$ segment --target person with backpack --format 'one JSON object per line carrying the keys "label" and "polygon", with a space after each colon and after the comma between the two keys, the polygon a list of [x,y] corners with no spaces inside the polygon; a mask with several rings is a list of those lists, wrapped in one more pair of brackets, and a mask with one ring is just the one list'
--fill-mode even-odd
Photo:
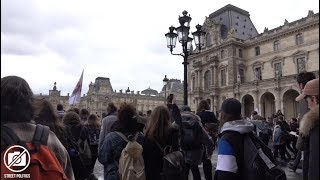
{"label": "person with backpack", "polygon": [[98,150],[98,159],[100,163],[104,165],[104,180],[128,180],[131,178],[135,180],[145,180],[145,169],[144,162],[142,154],[143,148],[144,135],[139,131],[137,125],[136,112],[134,107],[130,104],[122,103],[118,111],[118,120],[114,122],[111,128],[111,132],[108,133]]}
{"label": "person with backpack", "polygon": [[[71,180],[75,179],[71,165],[70,158],[67,151],[53,132],[49,130],[49,126],[36,125],[33,120],[34,116],[33,100],[34,100],[33,94],[27,82],[23,78],[16,76],[7,76],[2,78],[1,79],[1,154],[4,158],[4,152],[13,145],[19,145],[27,149],[27,150],[30,155],[30,165],[25,170],[19,173],[26,174],[30,174],[30,176],[34,178],[51,180],[56,179],[67,179]],[[1,162],[1,177],[4,177],[4,174],[9,173],[13,173]]]}
{"label": "person with backpack", "polygon": [[33,103],[35,116],[34,115],[34,120],[36,124],[41,124],[49,127],[51,131],[55,134],[65,148],[68,144],[66,136],[67,134],[65,130],[64,126],[62,122],[62,119],[60,120],[55,112],[53,107],[51,103],[47,100],[42,98],[35,98]]}
{"label": "person with backpack", "polygon": [[[209,111],[210,107],[208,101],[206,100],[201,100],[198,106],[196,115],[197,115],[200,117],[202,125],[210,136],[211,136],[213,143],[214,143],[213,150],[215,149],[218,131],[218,128],[219,122],[214,113],[214,112]],[[203,154],[202,160],[203,164],[203,169],[205,177],[206,180],[212,180],[212,166],[211,159],[206,156],[208,154],[204,153]]]}
{"label": "person with backpack", "polygon": [[90,172],[89,168],[92,163],[91,160],[91,151],[88,143],[89,139],[87,129],[81,122],[80,118],[78,114],[70,111],[71,112],[66,113],[64,117],[63,118],[63,122],[65,126],[66,132],[69,134],[67,135],[68,141],[68,147],[67,149],[71,159],[72,167],[74,172],[75,178],[80,180],[85,179],[89,176]]}
{"label": "person with backpack", "polygon": [[85,126],[87,129],[88,135],[89,145],[91,152],[91,157],[92,164],[90,165],[89,166],[90,173],[92,173],[98,154],[98,149],[100,130],[101,126],[99,118],[94,114],[90,114],[86,123]]}
{"label": "person with backpack", "polygon": [[286,180],[286,176],[284,171],[277,167],[276,161],[273,159],[271,151],[252,131],[254,130],[254,126],[250,121],[241,119],[241,104],[237,99],[229,98],[224,100],[221,106],[220,130],[218,144],[218,158],[216,170],[214,177],[214,180],[269,180],[273,179],[282,180]]}
{"label": "person with backpack", "polygon": [[[189,106],[182,106],[181,111],[182,122],[181,141],[181,147],[184,153],[186,164],[186,177],[188,177],[190,168],[191,169],[194,180],[201,180],[200,172],[198,167],[202,162],[202,158],[203,156],[210,160],[211,165],[211,159],[213,152],[214,148],[214,144],[211,138],[203,127],[201,123],[200,117],[192,113]],[[212,172],[212,165],[210,170]]]}
{"label": "person with backpack", "polygon": [[[254,127],[252,123],[246,120],[242,120],[241,113],[241,104],[238,100],[231,98],[224,100],[221,106],[220,123],[220,130],[218,144],[218,157],[216,171],[214,176],[214,180],[232,180],[230,179],[245,180],[241,178],[241,167],[239,167],[241,149],[243,148],[241,137],[236,132],[241,134],[248,133],[254,130]],[[239,144],[233,144],[237,142]]]}
{"label": "person with backpack", "polygon": [[[167,161],[166,156],[173,152],[179,151],[179,144],[178,140],[179,136],[179,129],[171,123],[171,115],[179,121],[181,121],[181,116],[180,111],[178,107],[174,102],[171,105],[172,114],[170,114],[169,108],[165,106],[157,106],[152,112],[150,116],[148,125],[146,131],[146,137],[143,145],[144,153],[143,155],[145,163],[146,171],[146,179],[149,180],[185,180],[185,168],[183,162],[176,166],[172,165]],[[179,162],[179,159],[174,159],[175,162]],[[182,162],[184,159],[182,156]],[[177,165],[178,163],[172,163]]]}

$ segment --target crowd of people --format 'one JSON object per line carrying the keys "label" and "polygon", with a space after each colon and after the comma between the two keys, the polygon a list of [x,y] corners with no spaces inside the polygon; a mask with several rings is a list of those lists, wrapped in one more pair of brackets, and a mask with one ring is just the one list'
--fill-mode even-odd
{"label": "crowd of people", "polygon": [[[108,105],[106,111],[101,118],[85,109],[72,108],[67,110],[60,103],[55,108],[47,99],[35,97],[28,84],[23,78],[15,76],[9,76],[1,78],[1,127],[10,128],[20,138],[20,142],[32,142],[38,124],[44,125],[50,128],[47,145],[58,161],[66,179],[96,179],[93,173],[95,162],[99,161],[104,167],[104,180],[130,179],[127,174],[133,175],[125,167],[141,167],[141,173],[135,172],[137,179],[156,180],[182,179],[187,180],[191,170],[194,180],[201,180],[199,167],[201,163],[206,180],[223,180],[242,179],[244,172],[241,152],[244,147],[241,135],[251,133],[255,134],[262,142],[272,150],[272,156],[277,162],[286,163],[294,171],[298,168],[303,155],[303,180],[313,180],[319,177],[319,143],[319,79],[316,79],[313,73],[306,72],[298,74],[297,81],[302,92],[296,99],[299,103],[299,117],[287,117],[279,110],[269,118],[262,117],[257,111],[253,111],[250,118],[241,118],[241,104],[237,99],[229,98],[222,102],[218,118],[210,109],[209,103],[205,100],[200,101],[196,112],[192,112],[189,106],[177,107],[174,96],[168,96],[167,104],[162,105],[148,111],[146,116],[136,110],[132,104],[123,102],[118,108],[111,101]],[[179,152],[177,156],[182,154],[185,164],[179,166],[183,169],[183,173],[169,172],[166,161],[177,161],[177,158],[168,160],[169,154]],[[212,155],[216,147],[218,152],[217,166],[213,170],[212,163]],[[1,151],[8,147],[1,135]],[[133,162],[125,155],[129,155],[136,158]],[[143,162],[137,162],[138,156]]]}

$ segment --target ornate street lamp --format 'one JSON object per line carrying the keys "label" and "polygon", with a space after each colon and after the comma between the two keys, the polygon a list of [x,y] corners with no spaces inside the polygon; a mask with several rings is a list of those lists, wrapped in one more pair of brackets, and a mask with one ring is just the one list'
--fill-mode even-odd
{"label": "ornate street lamp", "polygon": [[163,79],[164,91],[165,93],[164,98],[164,102],[166,105],[166,90],[167,84],[169,80],[165,74],[165,78]]}
{"label": "ornate street lamp", "polygon": [[[188,105],[188,93],[187,74],[188,58],[189,55],[196,54],[200,53],[201,49],[204,45],[204,38],[206,33],[205,32],[201,30],[202,26],[198,24],[196,27],[197,31],[192,33],[192,34],[194,38],[189,37],[190,26],[190,22],[192,18],[190,17],[190,13],[187,17],[188,12],[186,11],[182,12],[183,16],[181,18],[179,15],[179,21],[180,25],[178,28],[172,27],[174,26],[169,27],[169,32],[165,34],[165,35],[167,39],[167,47],[169,48],[172,55],[178,55],[183,56],[184,60],[182,64],[184,65],[184,105]],[[174,47],[175,49],[176,44],[177,36],[179,41],[182,45],[182,49],[183,53],[177,54],[172,53],[173,49]],[[192,43],[193,38],[195,41],[196,49],[198,50],[197,52],[193,52]],[[177,33],[174,32],[175,29]]]}

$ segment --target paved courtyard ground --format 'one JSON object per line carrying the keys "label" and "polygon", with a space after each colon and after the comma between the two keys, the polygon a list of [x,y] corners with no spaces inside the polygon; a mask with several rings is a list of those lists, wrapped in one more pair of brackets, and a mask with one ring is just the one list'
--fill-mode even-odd
{"label": "paved courtyard ground", "polygon": [[[298,171],[294,172],[287,167],[286,165],[282,165],[281,168],[285,171],[287,178],[287,180],[302,180],[302,171],[301,169],[297,169],[297,170]],[[100,179],[98,180],[103,180],[103,166],[99,163],[97,162],[94,169],[94,174]],[[216,166],[217,158],[217,150],[215,150],[212,158],[213,170],[213,172]],[[203,180],[205,180],[203,172],[202,165],[199,166],[202,179]],[[191,171],[190,170],[189,176],[189,180],[193,180]]]}

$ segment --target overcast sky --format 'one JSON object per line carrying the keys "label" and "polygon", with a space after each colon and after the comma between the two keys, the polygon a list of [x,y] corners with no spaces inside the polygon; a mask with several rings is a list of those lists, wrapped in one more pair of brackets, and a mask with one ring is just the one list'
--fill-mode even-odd
{"label": "overcast sky", "polygon": [[[319,0],[313,0],[192,0],[116,0],[112,1],[104,0],[99,1],[94,0],[1,0],[1,77],[12,75],[20,76],[27,80],[34,93],[48,94],[48,90],[53,88],[53,83],[57,81],[57,87],[63,95],[72,92],[84,68],[84,74],[82,94],[87,93],[89,83],[94,81],[96,77],[109,77],[114,90],[126,89],[130,86],[130,90],[141,91],[149,87],[159,91],[163,85],[162,81],[165,75],[171,78],[183,79],[183,58],[179,56],[172,56],[166,46],[166,40],[164,34],[168,32],[169,25],[178,26],[178,16],[182,14],[182,10],[186,10],[192,15],[191,32],[195,32],[195,27],[198,23],[202,25],[206,16],[228,4],[236,6],[249,12],[252,21],[259,33],[263,32],[265,27],[272,29],[282,25],[285,19],[291,22],[307,16],[309,10],[319,13]],[[180,48],[176,48],[175,53],[181,53]]]}

